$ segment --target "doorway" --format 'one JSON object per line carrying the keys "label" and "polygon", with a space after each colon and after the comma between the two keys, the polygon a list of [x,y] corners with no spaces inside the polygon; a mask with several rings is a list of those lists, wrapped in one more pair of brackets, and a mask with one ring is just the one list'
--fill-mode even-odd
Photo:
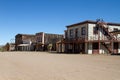
{"label": "doorway", "polygon": [[96,42],[97,43],[93,43],[92,46],[92,53],[95,54],[99,54],[99,44]]}
{"label": "doorway", "polygon": [[113,45],[113,51],[116,55],[118,53],[118,49],[119,45],[118,42],[114,42]]}

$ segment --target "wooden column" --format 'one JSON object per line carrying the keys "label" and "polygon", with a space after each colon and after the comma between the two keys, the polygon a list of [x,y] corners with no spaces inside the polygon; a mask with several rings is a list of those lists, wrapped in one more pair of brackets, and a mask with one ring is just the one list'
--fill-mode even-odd
{"label": "wooden column", "polygon": [[100,28],[98,26],[98,52],[100,55]]}
{"label": "wooden column", "polygon": [[74,42],[72,45],[73,50],[72,51],[74,54]]}

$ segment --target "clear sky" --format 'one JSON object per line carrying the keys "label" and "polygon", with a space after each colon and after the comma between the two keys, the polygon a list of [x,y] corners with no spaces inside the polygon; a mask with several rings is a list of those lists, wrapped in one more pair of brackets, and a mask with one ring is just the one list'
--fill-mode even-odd
{"label": "clear sky", "polygon": [[66,27],[64,26],[68,25],[86,20],[95,20],[98,18],[102,18],[107,22],[111,22],[120,23],[120,0],[0,0],[0,45],[4,44],[11,41],[11,39],[14,39],[16,34],[20,33],[27,34],[34,34],[38,32],[42,32],[53,33],[63,34]]}

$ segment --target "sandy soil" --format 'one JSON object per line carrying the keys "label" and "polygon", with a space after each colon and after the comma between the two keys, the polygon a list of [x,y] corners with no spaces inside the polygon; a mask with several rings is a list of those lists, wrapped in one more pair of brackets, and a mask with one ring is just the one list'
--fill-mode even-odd
{"label": "sandy soil", "polygon": [[0,52],[0,80],[120,80],[120,56],[101,55],[89,55],[71,54],[53,54],[42,52]]}

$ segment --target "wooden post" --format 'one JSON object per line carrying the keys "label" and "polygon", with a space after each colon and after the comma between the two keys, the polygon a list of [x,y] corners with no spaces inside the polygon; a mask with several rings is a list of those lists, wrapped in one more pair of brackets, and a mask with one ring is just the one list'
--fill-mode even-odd
{"label": "wooden post", "polygon": [[100,55],[100,30],[99,32],[100,28],[98,26],[98,52]]}
{"label": "wooden post", "polygon": [[112,38],[111,45],[111,54],[114,53],[114,45],[113,40]]}
{"label": "wooden post", "polygon": [[73,42],[72,48],[73,48],[72,52],[74,53],[74,44]]}

